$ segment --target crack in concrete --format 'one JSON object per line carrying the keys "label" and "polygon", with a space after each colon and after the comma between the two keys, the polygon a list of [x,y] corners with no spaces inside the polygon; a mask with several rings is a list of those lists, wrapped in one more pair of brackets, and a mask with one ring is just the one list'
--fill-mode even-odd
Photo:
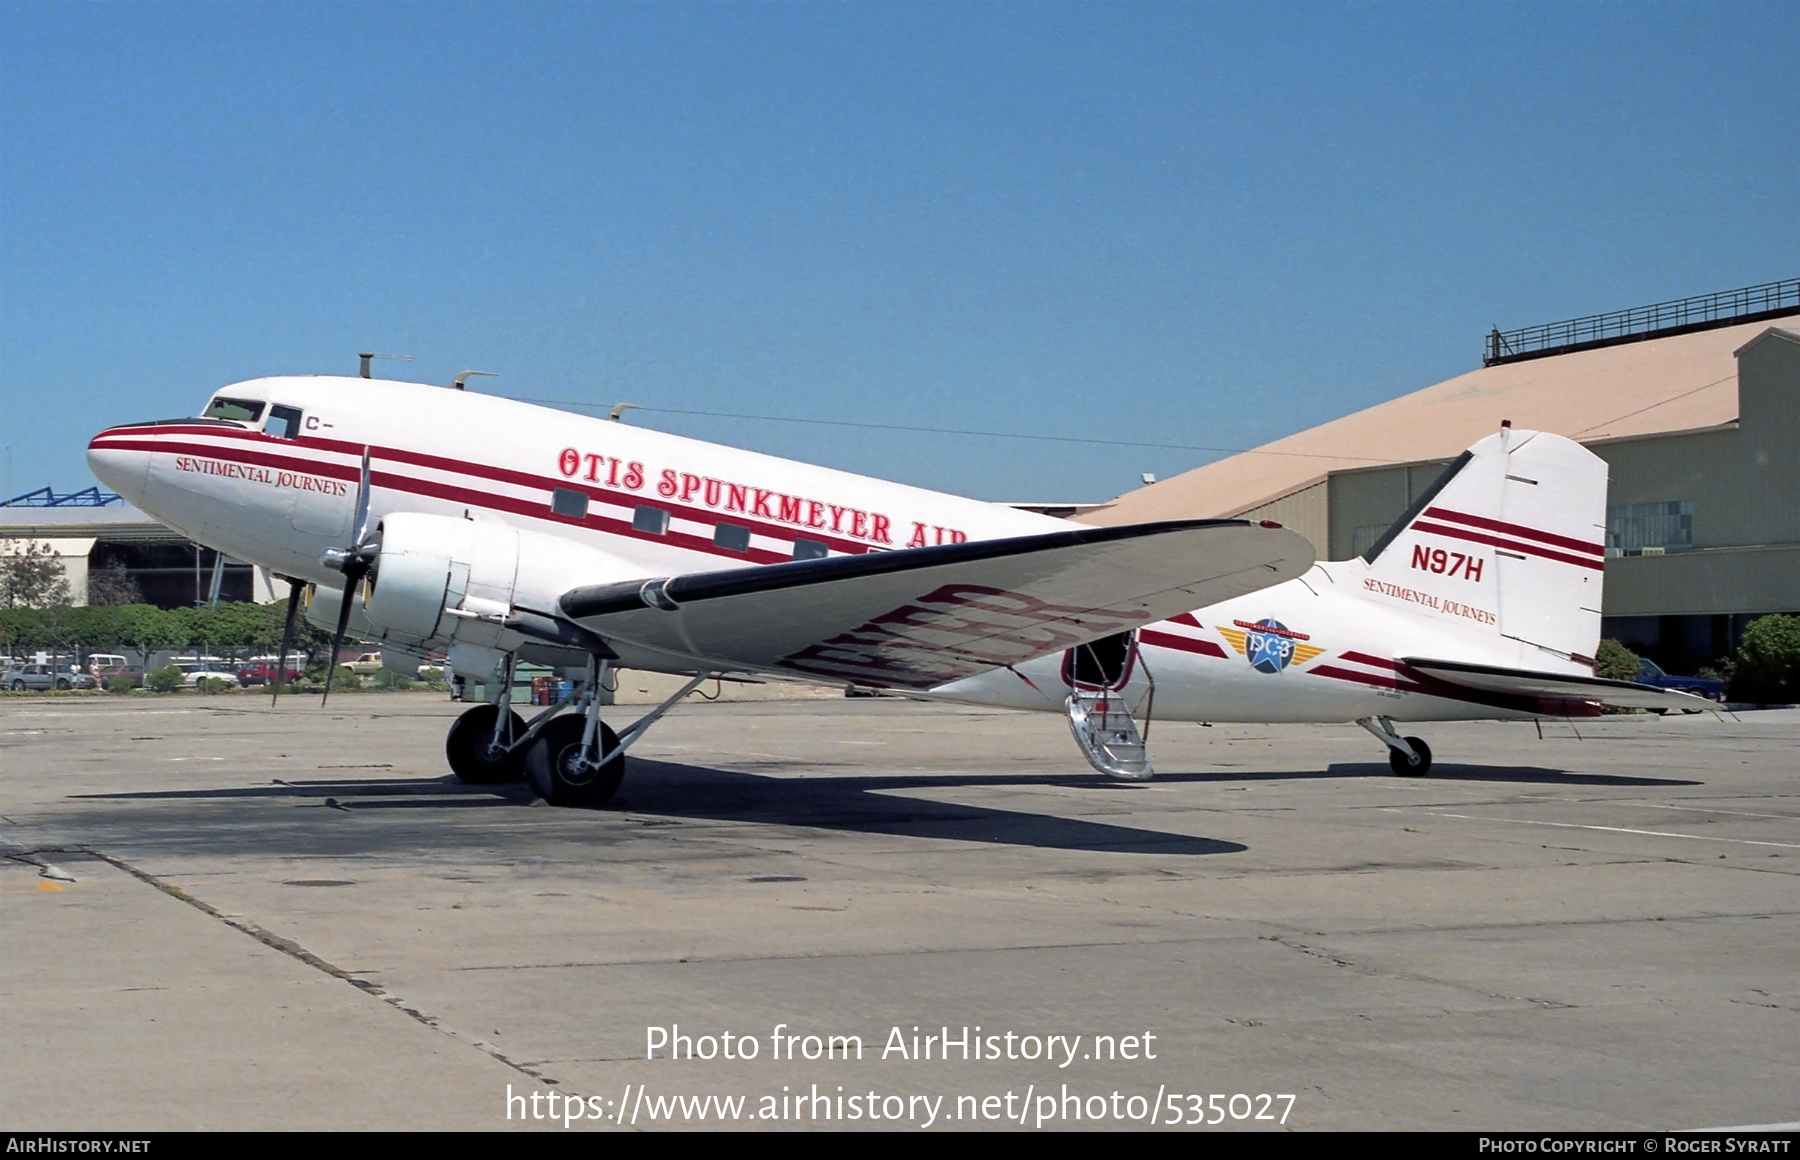
{"label": "crack in concrete", "polygon": [[336,966],[295,941],[270,931],[249,920],[230,916],[208,903],[122,860],[97,850],[83,849],[79,852],[98,859],[274,950],[337,979],[381,1001],[433,1031],[488,1055],[508,1067],[542,1083],[560,1086],[560,1081],[527,1064],[512,1059],[484,1043],[469,1041],[443,1026],[438,1019],[410,1005],[401,997],[390,993],[376,983],[358,978],[352,973]]}
{"label": "crack in concrete", "polygon": [[1277,936],[1267,940],[1318,959],[1338,968],[1350,970],[1365,977],[1390,979],[1403,982],[1431,984],[1507,1002],[1524,1002],[1541,1009],[1575,1010],[1578,1005],[1551,999],[1494,992],[1467,983],[1445,980],[1417,974],[1382,971],[1367,967],[1323,949],[1292,941]]}

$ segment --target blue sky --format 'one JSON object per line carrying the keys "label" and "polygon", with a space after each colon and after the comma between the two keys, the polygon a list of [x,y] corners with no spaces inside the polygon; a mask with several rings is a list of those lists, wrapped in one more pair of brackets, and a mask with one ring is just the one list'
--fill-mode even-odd
{"label": "blue sky", "polygon": [[[340,4],[0,3],[0,443],[11,449],[11,488],[86,486],[85,440],[111,422],[192,413],[218,385],[271,373],[354,373],[359,349],[413,354],[392,376],[444,383],[465,367],[502,372],[479,388],[516,397],[646,404],[634,422],[985,498],[1100,499],[1218,457],[1424,386],[1477,366],[1484,332],[1800,274],[1800,24],[1786,4]],[[1129,447],[709,417],[682,410],[1126,441]]]}

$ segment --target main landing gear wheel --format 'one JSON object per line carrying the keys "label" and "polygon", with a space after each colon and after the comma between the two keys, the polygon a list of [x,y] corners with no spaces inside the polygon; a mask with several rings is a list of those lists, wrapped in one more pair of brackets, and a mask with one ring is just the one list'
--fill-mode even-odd
{"label": "main landing gear wheel", "polygon": [[1417,755],[1417,759],[1409,758],[1402,750],[1390,748],[1390,765],[1393,771],[1400,776],[1421,777],[1428,773],[1432,764],[1432,756],[1429,746],[1418,737],[1409,737],[1404,740],[1411,746]]}
{"label": "main landing gear wheel", "polygon": [[[446,756],[451,769],[461,781],[467,784],[490,784],[518,780],[522,771],[522,755],[518,752],[493,752],[492,745],[498,708],[491,704],[483,704],[467,710],[455,722],[446,739]],[[509,709],[512,737],[522,734],[526,727],[522,717]]]}
{"label": "main landing gear wheel", "polygon": [[[582,761],[582,744],[586,723],[584,715],[573,714],[553,719],[545,726],[527,752],[525,758],[525,779],[550,804],[560,806],[598,806],[609,800],[620,786],[625,770],[625,757],[620,753],[602,768]],[[617,735],[603,722],[599,722],[592,758],[602,757],[618,745]]]}

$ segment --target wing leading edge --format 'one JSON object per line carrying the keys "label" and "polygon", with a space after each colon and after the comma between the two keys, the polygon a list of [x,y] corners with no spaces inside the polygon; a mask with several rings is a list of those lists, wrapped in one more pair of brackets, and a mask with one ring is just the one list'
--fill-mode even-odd
{"label": "wing leading edge", "polygon": [[782,671],[878,686],[923,689],[1060,650],[1286,581],[1312,566],[1312,545],[1290,529],[1240,520],[1187,520],[1103,528],[1075,528],[1038,535],[814,560],[571,589],[560,597],[560,613],[605,638],[691,660],[695,667]]}
{"label": "wing leading edge", "polygon": [[1441,681],[1484,692],[1570,700],[1599,701],[1609,706],[1666,710],[1714,708],[1713,703],[1695,695],[1628,682],[1420,658],[1403,658],[1403,663]]}

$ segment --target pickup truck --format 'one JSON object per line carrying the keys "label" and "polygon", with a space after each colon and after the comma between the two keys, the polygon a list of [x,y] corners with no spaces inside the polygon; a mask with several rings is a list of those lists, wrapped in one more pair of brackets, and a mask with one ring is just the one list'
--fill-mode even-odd
{"label": "pickup truck", "polygon": [[382,666],[382,657],[379,651],[363,653],[351,660],[340,660],[338,667],[347,669],[360,676],[369,676],[381,670]]}
{"label": "pickup truck", "polygon": [[1651,660],[1645,658],[1640,661],[1640,668],[1636,683],[1689,693],[1716,701],[1723,701],[1725,694],[1723,682],[1710,678],[1677,676],[1667,673]]}

